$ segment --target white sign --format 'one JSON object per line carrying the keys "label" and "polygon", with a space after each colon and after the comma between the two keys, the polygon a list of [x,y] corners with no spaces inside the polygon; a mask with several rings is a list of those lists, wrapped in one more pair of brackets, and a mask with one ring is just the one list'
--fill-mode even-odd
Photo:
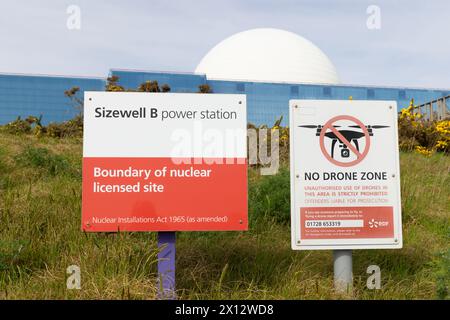
{"label": "white sign", "polygon": [[226,94],[145,93],[129,92],[85,92],[84,113],[83,180],[82,229],[88,232],[136,231],[184,231],[247,230],[247,173],[246,96]]}
{"label": "white sign", "polygon": [[402,248],[402,239],[399,163],[397,121],[397,106],[395,101],[300,100],[290,100],[290,154],[291,176],[291,214],[292,248],[297,250]]}

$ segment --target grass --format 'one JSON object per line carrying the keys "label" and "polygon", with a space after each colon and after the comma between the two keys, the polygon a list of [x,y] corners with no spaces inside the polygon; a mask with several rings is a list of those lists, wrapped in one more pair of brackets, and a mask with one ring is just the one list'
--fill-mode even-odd
{"label": "grass", "polygon": [[[249,196],[250,232],[185,232],[177,234],[177,285],[179,297],[189,299],[421,299],[448,298],[450,259],[449,243],[450,191],[450,157],[435,155],[429,158],[413,153],[401,153],[404,248],[400,250],[362,250],[354,252],[354,291],[352,296],[340,296],[333,291],[331,251],[309,251],[295,252],[290,249],[289,202],[289,169],[283,168],[277,176],[261,176],[253,169],[249,169]],[[80,231],[81,185],[81,141],[77,139],[36,138],[31,136],[17,136],[0,133],[0,299],[154,299],[156,295],[157,246],[155,233],[84,234]],[[382,276],[382,287],[379,291],[366,289],[367,267],[373,264],[380,265]],[[75,264],[81,267],[81,290],[66,289],[67,267]]]}

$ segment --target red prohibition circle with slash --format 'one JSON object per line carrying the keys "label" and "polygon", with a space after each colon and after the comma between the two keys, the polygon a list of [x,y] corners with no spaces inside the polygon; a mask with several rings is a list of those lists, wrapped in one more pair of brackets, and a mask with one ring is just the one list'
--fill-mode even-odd
{"label": "red prohibition circle with slash", "polygon": [[[344,167],[348,167],[353,166],[361,162],[367,155],[369,151],[370,145],[370,136],[368,131],[365,125],[361,121],[356,118],[352,116],[346,115],[341,115],[332,118],[328,121],[326,123],[323,127],[320,134],[320,147],[322,152],[327,159],[332,163],[338,166]],[[324,141],[326,133],[328,129],[332,131],[339,140],[344,144],[356,155],[357,159],[350,162],[344,162],[335,160],[326,150]],[[355,146],[342,135],[334,126],[335,122],[339,121],[342,120],[346,120],[351,121],[358,125],[362,130],[364,134],[365,142],[365,147],[362,153],[357,150]]]}

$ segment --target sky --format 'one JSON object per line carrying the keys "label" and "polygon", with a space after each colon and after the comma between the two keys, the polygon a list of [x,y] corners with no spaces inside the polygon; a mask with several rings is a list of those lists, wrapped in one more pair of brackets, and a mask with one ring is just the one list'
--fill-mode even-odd
{"label": "sky", "polygon": [[[310,40],[323,50],[336,67],[342,84],[403,86],[450,89],[450,37],[449,0],[385,0],[381,1],[351,0],[220,0],[163,0],[0,0],[0,73],[23,73],[105,77],[111,68],[159,71],[172,71],[193,72],[202,58],[211,48],[224,39],[238,32],[254,28],[267,27],[284,29],[298,34]],[[79,9],[79,28],[73,28],[73,11],[67,12],[71,5]],[[373,11],[366,13],[370,5],[378,6],[380,19],[374,20]],[[372,28],[367,28],[368,19],[371,24]]]}

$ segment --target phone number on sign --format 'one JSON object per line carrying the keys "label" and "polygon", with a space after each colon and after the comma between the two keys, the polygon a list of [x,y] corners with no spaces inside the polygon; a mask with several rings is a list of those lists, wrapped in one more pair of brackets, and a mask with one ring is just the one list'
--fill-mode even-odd
{"label": "phone number on sign", "polygon": [[305,223],[305,228],[339,228],[358,227],[363,227],[365,221],[361,220],[306,220]]}

